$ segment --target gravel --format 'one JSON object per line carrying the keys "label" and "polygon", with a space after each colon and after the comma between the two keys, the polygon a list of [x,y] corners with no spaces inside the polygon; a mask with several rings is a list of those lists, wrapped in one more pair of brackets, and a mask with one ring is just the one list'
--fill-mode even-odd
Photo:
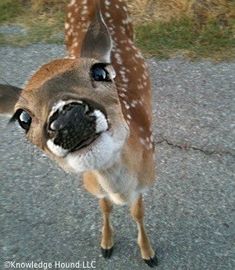
{"label": "gravel", "polygon": [[[157,150],[157,180],[152,188],[145,194],[146,208],[146,226],[159,258],[159,270],[185,269],[194,270],[235,270],[235,202],[234,129],[235,109],[234,105],[235,91],[235,62],[215,64],[207,61],[192,62],[179,58],[166,61],[149,60],[154,92],[154,131]],[[1,233],[2,261],[30,262],[29,261],[52,263],[56,261],[64,262],[89,261],[96,260],[96,269],[148,269],[141,260],[136,242],[136,227],[129,215],[127,207],[114,207],[113,216],[113,226],[115,230],[115,249],[112,259],[106,261],[101,257],[99,246],[101,218],[96,199],[84,191],[80,180],[63,172],[40,152],[25,141],[22,131],[16,126],[7,126],[6,118],[0,118],[0,134],[1,142],[0,149],[1,209]],[[0,65],[0,83],[8,82],[20,87],[41,64],[66,53],[63,46],[37,44],[24,48],[0,47],[1,60]]]}
{"label": "gravel", "polygon": [[18,25],[4,25],[0,26],[0,34],[2,34],[7,37],[13,36],[16,35],[23,35],[23,36],[27,34],[27,32],[26,28],[23,27]]}

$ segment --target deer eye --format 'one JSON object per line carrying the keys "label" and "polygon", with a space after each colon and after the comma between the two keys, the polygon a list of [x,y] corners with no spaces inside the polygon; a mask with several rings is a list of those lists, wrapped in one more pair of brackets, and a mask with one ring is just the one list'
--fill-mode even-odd
{"label": "deer eye", "polygon": [[30,128],[30,124],[31,126],[32,119],[28,112],[24,111],[25,110],[20,110],[17,114],[17,119],[19,124],[24,130],[28,131]]}
{"label": "deer eye", "polygon": [[109,73],[106,69],[106,64],[98,63],[100,64],[94,64],[91,68],[91,76],[94,81],[100,81],[111,82],[110,74]]}

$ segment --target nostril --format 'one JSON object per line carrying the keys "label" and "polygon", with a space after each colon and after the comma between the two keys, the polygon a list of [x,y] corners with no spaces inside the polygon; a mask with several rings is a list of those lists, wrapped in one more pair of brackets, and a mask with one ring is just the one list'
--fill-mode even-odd
{"label": "nostril", "polygon": [[55,124],[53,121],[52,123],[48,123],[46,127],[46,131],[48,138],[52,139],[58,134],[58,130],[57,132]]}
{"label": "nostril", "polygon": [[56,128],[55,121],[51,123],[49,127],[49,130],[52,131],[56,131]]}
{"label": "nostril", "polygon": [[63,125],[59,125],[59,127],[57,121],[56,120],[52,122],[51,122],[49,126],[49,131],[53,131],[52,132],[59,130],[63,128]]}

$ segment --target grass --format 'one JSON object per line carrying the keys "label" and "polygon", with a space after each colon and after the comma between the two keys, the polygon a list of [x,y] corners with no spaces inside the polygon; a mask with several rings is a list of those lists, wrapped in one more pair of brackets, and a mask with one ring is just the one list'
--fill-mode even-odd
{"label": "grass", "polygon": [[[207,58],[219,61],[224,60],[235,59],[235,6],[234,1],[224,0],[207,0],[203,1],[193,0],[160,0],[156,1],[152,0],[128,0],[129,7],[132,12],[134,20],[137,44],[142,50],[147,55],[163,58],[167,58],[181,54],[192,59],[199,58]],[[6,24],[15,24],[24,26],[27,30],[27,35],[5,35],[0,33],[0,45],[24,46],[33,43],[42,42],[63,44],[63,37],[62,33],[65,14],[64,9],[67,0],[0,0],[0,26]]]}
{"label": "grass", "polygon": [[233,59],[235,58],[235,48],[234,31],[233,27],[235,20],[231,21],[227,27],[221,27],[219,23],[215,20],[213,20],[202,26],[199,26],[196,21],[187,18],[183,18],[179,20],[174,20],[167,23],[166,22],[162,22],[147,24],[137,27],[136,32],[137,44],[142,50],[148,54],[164,58],[172,57],[179,54],[190,58],[209,58],[217,61]]}
{"label": "grass", "polygon": [[24,9],[23,8],[21,1],[15,0],[1,0],[0,3],[0,24],[7,22],[13,22],[16,17],[20,14],[22,14]]}

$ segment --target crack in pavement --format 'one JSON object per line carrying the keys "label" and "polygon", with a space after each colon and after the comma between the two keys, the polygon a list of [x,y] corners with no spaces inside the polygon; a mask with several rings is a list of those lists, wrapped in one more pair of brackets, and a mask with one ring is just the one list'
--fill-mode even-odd
{"label": "crack in pavement", "polygon": [[161,137],[161,140],[154,141],[155,145],[160,145],[164,143],[165,143],[170,146],[178,149],[187,151],[189,150],[198,151],[206,155],[231,155],[229,156],[235,157],[235,154],[231,153],[233,152],[223,150],[221,151],[211,150],[213,151],[203,149],[195,146],[193,146],[188,143],[182,144],[180,145],[172,142],[167,139],[168,138]]}

